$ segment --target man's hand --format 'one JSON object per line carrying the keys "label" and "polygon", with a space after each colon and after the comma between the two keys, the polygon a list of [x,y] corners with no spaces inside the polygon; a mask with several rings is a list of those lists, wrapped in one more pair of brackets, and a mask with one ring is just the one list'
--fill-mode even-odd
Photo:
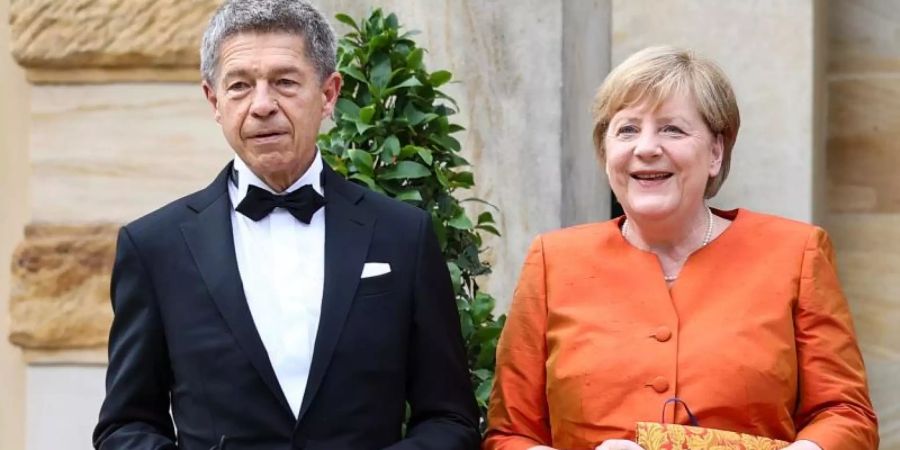
{"label": "man's hand", "polygon": [[[595,448],[595,450],[642,450],[644,449],[632,441],[624,440],[612,439],[614,440],[606,440],[600,445]],[[800,448],[795,450],[801,450]]]}
{"label": "man's hand", "polygon": [[799,440],[784,448],[784,450],[823,450],[818,445],[811,441],[805,440]]}

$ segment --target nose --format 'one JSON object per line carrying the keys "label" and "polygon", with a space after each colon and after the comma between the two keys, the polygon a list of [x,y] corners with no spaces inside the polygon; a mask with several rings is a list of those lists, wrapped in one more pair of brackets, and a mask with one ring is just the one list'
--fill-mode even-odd
{"label": "nose", "polygon": [[253,116],[260,118],[264,118],[275,114],[279,109],[277,100],[266,83],[259,83],[254,91],[250,111]]}
{"label": "nose", "polygon": [[639,158],[654,158],[660,156],[662,153],[661,143],[656,133],[649,131],[643,131],[640,136],[635,145],[634,154]]}

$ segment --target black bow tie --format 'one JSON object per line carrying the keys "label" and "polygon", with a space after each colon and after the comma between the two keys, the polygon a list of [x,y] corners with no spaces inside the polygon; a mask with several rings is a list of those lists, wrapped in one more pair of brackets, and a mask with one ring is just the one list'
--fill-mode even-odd
{"label": "black bow tie", "polygon": [[258,221],[270,214],[276,207],[284,208],[298,220],[304,223],[309,224],[313,215],[326,203],[325,199],[309,185],[305,185],[298,189],[285,195],[276,195],[264,189],[254,185],[250,185],[245,198],[241,201],[236,210],[254,221]]}

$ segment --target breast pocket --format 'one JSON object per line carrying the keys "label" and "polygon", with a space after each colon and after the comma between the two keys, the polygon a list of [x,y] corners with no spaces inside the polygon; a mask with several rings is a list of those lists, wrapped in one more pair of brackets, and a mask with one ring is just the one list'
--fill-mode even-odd
{"label": "breast pocket", "polygon": [[360,297],[375,296],[389,292],[394,290],[396,281],[393,273],[388,273],[384,274],[360,279],[357,289],[356,297]]}

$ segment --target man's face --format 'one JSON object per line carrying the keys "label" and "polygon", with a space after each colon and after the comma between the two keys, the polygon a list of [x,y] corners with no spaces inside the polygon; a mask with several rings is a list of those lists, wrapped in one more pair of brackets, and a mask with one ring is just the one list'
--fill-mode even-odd
{"label": "man's face", "polygon": [[321,82],[313,62],[306,56],[304,38],[293,34],[283,33],[241,33],[226,39],[221,46],[215,86],[203,83],[204,93],[214,109],[216,121],[221,125],[226,139],[237,154],[255,174],[277,191],[285,190],[308,168],[315,154],[316,137],[322,120],[331,115],[340,90],[341,76],[335,72]]}

